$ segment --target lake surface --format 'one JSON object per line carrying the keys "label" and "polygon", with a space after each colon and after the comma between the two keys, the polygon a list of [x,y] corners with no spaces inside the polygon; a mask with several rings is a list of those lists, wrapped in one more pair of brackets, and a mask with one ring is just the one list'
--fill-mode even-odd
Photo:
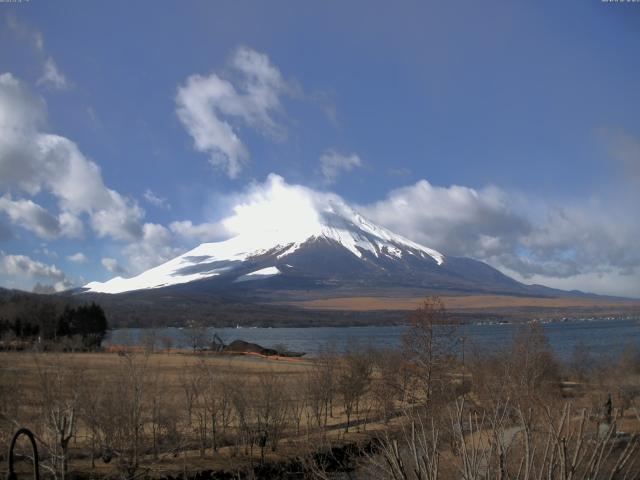
{"label": "lake surface", "polygon": [[[363,326],[357,327],[268,328],[210,328],[208,332],[211,336],[216,332],[226,344],[239,339],[269,347],[284,345],[290,350],[304,352],[311,357],[331,344],[339,351],[344,351],[351,346],[396,347],[400,345],[404,334],[407,330],[407,326]],[[613,356],[620,352],[626,345],[631,344],[640,347],[640,324],[637,320],[625,319],[603,319],[550,323],[544,324],[543,327],[553,348],[560,357],[566,359],[570,358],[577,344],[587,345],[594,356]],[[517,324],[483,324],[460,327],[460,333],[466,335],[465,349],[498,347],[510,343],[519,327]],[[148,329],[120,329],[112,331],[106,340],[106,344],[116,344],[133,345],[142,343],[143,336],[150,334]],[[173,347],[189,347],[189,341],[185,329],[177,328],[154,329],[156,346],[163,347],[162,337],[172,338]]]}

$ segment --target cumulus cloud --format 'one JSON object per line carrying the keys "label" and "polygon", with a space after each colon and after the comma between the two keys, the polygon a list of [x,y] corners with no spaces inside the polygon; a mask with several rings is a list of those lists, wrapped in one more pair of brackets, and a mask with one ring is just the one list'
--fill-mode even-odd
{"label": "cumulus cloud", "polygon": [[170,209],[171,207],[166,198],[161,197],[155,194],[151,189],[147,189],[144,193],[143,198],[150,204],[156,207],[166,209]]}
{"label": "cumulus cloud", "polygon": [[232,235],[244,235],[255,236],[256,231],[260,232],[261,240],[268,243],[274,238],[308,233],[312,234],[317,233],[317,225],[320,220],[318,212],[328,209],[330,203],[337,205],[342,202],[339,196],[333,194],[315,191],[305,186],[288,184],[281,176],[271,173],[263,183],[252,182],[241,194],[234,195],[232,199],[232,214],[219,222]]}
{"label": "cumulus cloud", "polygon": [[531,227],[526,219],[512,211],[510,207],[511,202],[504,192],[492,187],[480,190],[462,186],[440,187],[432,185],[425,179],[414,184],[391,191],[384,200],[359,207],[363,214],[374,221],[413,240],[436,249],[441,249],[450,255],[484,257],[506,250],[513,250],[519,237],[528,233]]}
{"label": "cumulus cloud", "polygon": [[597,205],[552,207],[547,213],[545,220],[520,241],[525,253],[519,256],[528,260],[527,268],[517,270],[525,276],[544,275],[561,278],[584,274],[608,274],[614,272],[624,275],[632,275],[640,265],[640,251],[633,246],[640,234],[640,226],[631,220],[634,214],[625,210]]}
{"label": "cumulus cloud", "polygon": [[[463,186],[440,187],[423,180],[414,184],[391,191],[384,200],[355,207],[364,217],[412,240],[451,256],[465,256],[485,261],[522,281],[593,291],[592,286],[598,286],[597,292],[612,293],[616,291],[639,296],[640,252],[637,248],[637,240],[640,236],[640,226],[629,209],[620,209],[596,203],[556,206],[531,197],[521,197],[494,187],[476,189]],[[272,231],[276,237],[289,229],[295,232],[317,232],[317,222],[322,221],[319,212],[339,211],[346,202],[334,193],[317,191],[304,186],[288,184],[281,176],[270,174],[263,183],[254,183],[232,199],[232,214],[217,223],[234,235],[252,234],[257,229],[267,239]],[[607,278],[611,283],[608,288],[601,288],[606,282]]]}
{"label": "cumulus cloud", "polygon": [[44,63],[42,76],[38,79],[37,84],[50,88],[61,90],[69,88],[69,83],[66,77],[59,69],[53,58],[49,56]]}
{"label": "cumulus cloud", "polygon": [[332,150],[328,150],[322,154],[320,158],[321,171],[327,183],[331,184],[334,183],[339,175],[344,172],[349,172],[362,166],[362,162],[359,156],[355,153],[349,154],[343,154]]}
{"label": "cumulus cloud", "polygon": [[64,272],[54,265],[48,265],[30,258],[29,256],[23,255],[10,255],[4,254],[0,262],[0,270],[4,273],[12,276],[33,278],[43,280],[50,282],[54,282],[54,290],[61,291],[70,288],[74,283],[68,278]]}
{"label": "cumulus cloud", "polygon": [[[476,189],[463,186],[436,187],[424,179],[414,184],[393,190],[381,201],[355,207],[365,217],[410,239],[452,256],[464,256],[486,261],[509,275],[527,283],[540,283],[561,288],[640,296],[640,252],[637,248],[640,228],[629,208],[615,208],[610,204],[564,202],[562,208],[537,198],[515,195],[495,187]],[[320,211],[338,211],[347,203],[337,194],[288,183],[280,176],[271,173],[264,182],[254,182],[242,191],[229,196],[224,202],[232,205],[231,214],[216,222],[195,224],[190,221],[173,222],[169,228],[171,233],[188,241],[218,241],[233,235],[253,235],[257,229],[268,244],[271,232],[277,239],[291,229],[297,234],[304,231],[317,232]],[[159,226],[145,233],[147,247],[130,248],[128,253],[134,264],[152,266],[173,256],[176,252],[171,245],[169,233]]]}
{"label": "cumulus cloud", "polygon": [[48,240],[52,240],[59,237],[74,238],[78,238],[82,237],[84,230],[82,223],[78,218],[68,212],[62,212],[57,218],[39,205],[30,200],[23,199],[17,200],[13,200],[9,195],[0,196],[0,212],[4,212],[12,222],[34,233],[39,237]]}
{"label": "cumulus cloud", "polygon": [[119,274],[126,274],[127,270],[119,264],[117,260],[113,258],[107,257],[103,257],[101,261],[102,266],[107,270],[112,273]]}
{"label": "cumulus cloud", "polygon": [[[640,295],[635,279],[640,277],[640,252],[635,246],[640,235],[640,226],[634,219],[634,213],[623,206],[584,204],[557,206],[535,198],[519,199],[495,187],[478,190],[462,186],[436,187],[424,179],[415,184],[394,190],[383,200],[359,207],[365,216],[411,239],[450,255],[470,257],[486,261],[508,274],[528,283],[541,283],[564,288],[592,290],[593,286],[599,286],[596,291],[610,293],[623,291],[630,295]],[[606,278],[611,282],[608,288],[599,288],[606,283]],[[521,205],[535,206],[536,212]]]}
{"label": "cumulus cloud", "polygon": [[123,249],[123,253],[127,260],[128,270],[132,273],[138,273],[158,265],[182,253],[182,250],[174,245],[174,240],[170,231],[162,225],[150,223],[146,223],[143,228],[143,235],[141,239],[128,245]]}
{"label": "cumulus cloud", "polygon": [[209,154],[210,164],[225,170],[229,177],[236,178],[249,160],[249,150],[239,136],[239,128],[244,125],[272,138],[279,139],[285,135],[285,130],[274,117],[281,111],[281,96],[291,89],[278,70],[266,55],[245,47],[236,49],[231,61],[231,69],[234,79],[225,79],[221,73],[212,73],[208,76],[192,75],[178,89],[176,97],[176,112],[180,120],[193,139],[195,150]]}
{"label": "cumulus cloud", "polygon": [[46,245],[43,245],[40,249],[36,250],[35,251],[35,252],[46,256],[50,258],[58,258],[58,254],[55,251],[48,249]]}
{"label": "cumulus cloud", "polygon": [[[106,186],[98,165],[84,155],[73,141],[60,135],[46,133],[46,104],[12,74],[0,74],[0,147],[0,188],[27,196],[50,195],[57,205],[58,212],[52,213],[29,198],[15,198],[7,193],[0,197],[0,209],[12,223],[34,233],[41,238],[51,240],[62,237],[79,238],[83,236],[85,217],[97,237],[111,239],[128,243],[121,251],[127,263],[126,268],[108,259],[103,264],[108,270],[123,274],[129,272],[135,273],[156,265],[180,253],[174,234],[185,240],[203,239],[214,231],[209,224],[196,225],[178,222],[171,230],[158,224],[144,222],[145,212],[135,201]],[[166,201],[149,190],[145,195],[145,200],[153,204],[168,206]]]}
{"label": "cumulus cloud", "polygon": [[81,252],[77,252],[77,253],[67,256],[67,259],[72,262],[81,264],[86,263],[88,262],[88,258],[85,254]]}
{"label": "cumulus cloud", "polygon": [[29,200],[20,200],[14,201],[7,195],[0,197],[0,211],[6,213],[13,223],[17,224],[41,237],[45,239],[54,239],[60,234],[61,228],[59,220],[39,205]]}
{"label": "cumulus cloud", "polygon": [[206,223],[194,224],[190,221],[176,221],[171,223],[169,227],[172,232],[181,237],[191,240],[196,240],[200,242],[207,242],[218,241],[223,238],[228,237],[229,233],[223,223]]}
{"label": "cumulus cloud", "polygon": [[[82,228],[78,217],[81,213],[88,215],[92,227],[98,236],[130,241],[141,237],[144,212],[134,201],[109,188],[104,184],[100,169],[97,164],[85,157],[74,142],[62,136],[42,132],[46,119],[46,107],[42,99],[34,95],[13,75],[7,73],[0,75],[0,128],[4,134],[0,138],[0,187],[17,189],[32,196],[44,190],[56,197],[60,211],[58,230],[70,236],[80,236]],[[15,218],[25,226],[35,227],[25,219],[25,215],[19,215]],[[55,228],[51,222],[48,229],[39,232],[53,235]],[[31,215],[37,209],[29,204]],[[46,216],[40,211],[40,220]]]}
{"label": "cumulus cloud", "polygon": [[69,238],[82,238],[84,234],[84,226],[81,220],[75,215],[69,212],[63,212],[59,214],[58,219],[60,227],[60,232],[62,236]]}

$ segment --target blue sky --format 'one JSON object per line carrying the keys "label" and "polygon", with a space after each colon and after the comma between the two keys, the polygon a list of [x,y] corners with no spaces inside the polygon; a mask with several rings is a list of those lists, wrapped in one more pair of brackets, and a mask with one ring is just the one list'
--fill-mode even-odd
{"label": "blue sky", "polygon": [[59,288],[138,272],[204,241],[220,239],[219,221],[258,184],[268,188],[271,172],[289,183],[336,192],[374,220],[410,238],[453,255],[466,255],[482,259],[523,281],[614,294],[640,296],[640,223],[637,212],[640,196],[640,60],[640,4],[587,1],[547,2],[311,2],[51,2],[35,0],[0,5],[0,285],[29,289],[38,283]]}

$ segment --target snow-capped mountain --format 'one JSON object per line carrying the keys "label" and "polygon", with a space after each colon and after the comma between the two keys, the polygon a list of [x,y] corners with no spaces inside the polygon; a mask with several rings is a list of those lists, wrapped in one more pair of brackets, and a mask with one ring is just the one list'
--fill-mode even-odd
{"label": "snow-capped mountain", "polygon": [[403,263],[409,257],[438,267],[445,262],[445,256],[437,251],[409,240],[369,221],[341,201],[326,202],[323,208],[315,211],[315,215],[300,222],[296,218],[290,223],[263,226],[243,232],[224,241],[213,243],[205,243],[165,263],[131,278],[116,277],[106,282],[91,282],[85,286],[86,291],[106,293],[121,293],[134,290],[159,288],[218,277],[237,282],[263,279],[286,273],[304,273],[300,260],[310,250],[316,252],[322,247],[326,254],[347,255],[371,268],[377,264],[382,270],[385,263],[394,262]]}
{"label": "snow-capped mountain", "polygon": [[83,292],[116,294],[128,292],[172,292],[235,295],[258,292],[269,297],[287,292],[344,292],[348,290],[350,294],[391,288],[469,293],[496,293],[529,294],[532,288],[512,279],[486,264],[472,259],[447,256],[433,249],[409,240],[367,220],[337,195],[316,192],[301,186],[287,185],[281,177],[269,176],[266,188],[256,188],[234,205],[232,214],[219,222],[229,236],[223,241],[203,244],[169,261],[131,278],[117,277],[105,282],[92,282],[84,286]]}

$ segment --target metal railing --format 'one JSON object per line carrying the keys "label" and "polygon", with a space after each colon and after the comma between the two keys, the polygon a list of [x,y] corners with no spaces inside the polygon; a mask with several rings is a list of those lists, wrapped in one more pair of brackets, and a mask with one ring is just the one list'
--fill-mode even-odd
{"label": "metal railing", "polygon": [[9,447],[7,459],[8,463],[8,467],[7,480],[17,480],[17,476],[14,467],[14,451],[17,440],[22,435],[26,436],[30,441],[32,449],[33,457],[34,480],[38,480],[40,479],[38,451],[34,435],[28,428],[21,428],[14,434]]}

